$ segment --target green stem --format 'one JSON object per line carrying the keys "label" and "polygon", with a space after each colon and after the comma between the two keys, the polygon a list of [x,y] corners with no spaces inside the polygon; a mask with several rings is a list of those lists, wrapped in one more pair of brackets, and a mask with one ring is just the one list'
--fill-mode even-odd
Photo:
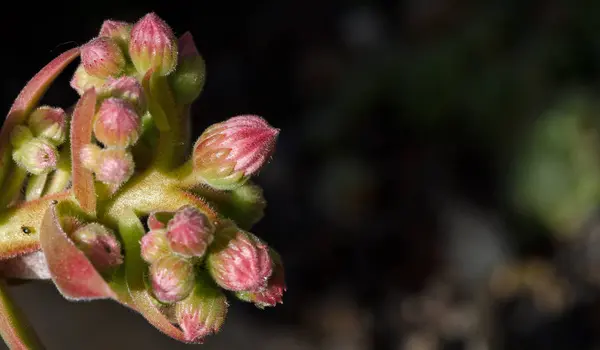
{"label": "green stem", "polygon": [[28,201],[34,200],[40,198],[42,194],[46,184],[48,177],[48,172],[43,174],[30,176],[27,185],[25,195],[25,200]]}
{"label": "green stem", "polygon": [[13,171],[7,179],[7,183],[3,186],[2,191],[0,194],[0,208],[5,208],[11,204],[17,197],[20,193],[27,175],[26,170],[15,165],[14,166]]}
{"label": "green stem", "polygon": [[70,144],[68,143],[63,146],[59,156],[59,162],[56,170],[53,174],[50,180],[44,195],[53,194],[61,192],[65,190],[69,184],[69,182],[71,179],[71,167]]}
{"label": "green stem", "polygon": [[1,279],[0,284],[0,333],[7,346],[11,349],[44,349],[44,347],[36,334],[30,324],[26,321],[22,312],[14,303],[7,292],[7,287],[5,281]]}

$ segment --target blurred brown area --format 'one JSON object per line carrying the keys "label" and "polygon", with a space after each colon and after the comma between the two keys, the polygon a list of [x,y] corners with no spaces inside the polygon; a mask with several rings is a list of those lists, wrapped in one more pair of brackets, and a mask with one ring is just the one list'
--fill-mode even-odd
{"label": "blurred brown area", "polygon": [[[533,349],[600,349],[600,221],[597,208],[600,196],[600,160],[598,86],[600,79],[600,2],[498,0],[292,1],[246,2],[114,2],[44,3],[34,8],[24,2],[2,13],[3,59],[2,102],[6,110],[26,80],[55,55],[94,36],[105,18],[133,21],[154,10],[180,34],[191,30],[207,64],[207,84],[194,109],[194,131],[197,136],[209,124],[239,114],[255,112],[282,130],[274,159],[255,181],[264,187],[269,204],[264,219],[252,229],[276,248],[285,260],[288,289],[283,305],[265,311],[234,301],[222,333],[207,339],[204,349],[458,350]],[[139,316],[110,301],[66,302],[49,283],[35,283],[16,286],[12,290],[50,349],[174,349],[186,347],[158,333]],[[46,97],[46,102],[67,107],[76,99],[65,75]]]}

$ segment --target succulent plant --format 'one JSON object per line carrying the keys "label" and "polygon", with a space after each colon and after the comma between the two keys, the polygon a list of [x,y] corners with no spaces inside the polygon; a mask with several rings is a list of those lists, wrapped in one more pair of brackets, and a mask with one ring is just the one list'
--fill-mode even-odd
{"label": "succulent plant", "polygon": [[[229,304],[228,296],[256,304],[260,308],[281,303],[285,286],[283,264],[275,250],[248,230],[263,217],[266,204],[261,188],[249,181],[272,157],[279,131],[260,116],[242,115],[208,127],[194,144],[189,138],[190,106],[198,97],[204,85],[205,65],[189,32],[177,39],[172,29],[153,12],[133,23],[110,19],[102,24],[98,36],[82,46],[64,52],[45,66],[27,83],[11,108],[0,132],[0,260],[31,264],[27,275],[19,276],[18,271],[5,271],[10,278],[50,279],[65,298],[72,301],[111,299],[141,314],[155,327],[172,338],[188,343],[199,343],[222,328]],[[15,349],[39,348],[41,343],[6,292],[6,277],[0,277],[0,333],[8,346]],[[69,84],[80,95],[73,108],[38,105],[42,96],[58,75],[80,56],[81,61]]]}

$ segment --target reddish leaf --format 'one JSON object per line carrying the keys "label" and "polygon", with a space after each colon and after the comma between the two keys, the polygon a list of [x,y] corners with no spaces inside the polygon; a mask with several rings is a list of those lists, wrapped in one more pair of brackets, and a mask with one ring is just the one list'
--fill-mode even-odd
{"label": "reddish leaf", "polygon": [[72,176],[72,185],[75,197],[83,210],[90,214],[95,215],[96,207],[96,196],[93,175],[91,171],[84,167],[80,157],[80,152],[83,147],[92,141],[92,125],[97,99],[96,91],[93,88],[86,91],[77,103],[72,116],[71,135]]}
{"label": "reddish leaf", "polygon": [[56,78],[79,54],[79,48],[75,48],[65,52],[54,59],[38,72],[26,85],[22,90],[14,102],[4,122],[0,131],[0,183],[2,182],[7,168],[7,162],[10,161],[9,152],[10,144],[9,142],[10,134],[15,126],[24,122],[27,116],[37,104],[50,85]]}
{"label": "reddish leaf", "polygon": [[126,274],[128,288],[135,307],[152,325],[167,335],[182,342],[191,343],[185,337],[182,331],[171,323],[167,317],[160,311],[146,287],[144,280],[144,275],[147,269],[147,266],[141,257],[140,246],[139,242],[144,233],[144,229],[141,223],[135,214],[131,210],[127,210],[123,214],[119,223],[119,231],[124,242]]}
{"label": "reddish leaf", "polygon": [[29,280],[34,279],[51,279],[50,272],[43,252],[40,251],[31,253],[11,259],[0,261],[0,275],[4,278],[25,279]]}
{"label": "reddish leaf", "polygon": [[61,226],[60,220],[57,211],[56,204],[51,204],[44,216],[40,234],[40,243],[46,259],[53,281],[58,289],[64,297],[70,300],[85,300],[111,298],[117,299],[117,296],[104,279],[96,270],[88,259],[74,244],[69,238]]}

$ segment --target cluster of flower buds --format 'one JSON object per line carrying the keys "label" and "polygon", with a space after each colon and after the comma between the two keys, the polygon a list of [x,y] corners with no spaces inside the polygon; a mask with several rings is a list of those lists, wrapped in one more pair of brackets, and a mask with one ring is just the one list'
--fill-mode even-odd
{"label": "cluster of flower buds", "polygon": [[[26,254],[38,248],[42,251],[51,278],[64,296],[73,300],[112,298],[141,313],[151,323],[170,336],[188,342],[200,342],[208,335],[219,331],[225,319],[229,304],[225,293],[261,308],[281,304],[286,287],[282,259],[271,247],[248,230],[263,217],[266,205],[261,188],[249,180],[261,170],[273,154],[279,131],[257,115],[239,115],[208,127],[193,145],[188,131],[183,129],[190,121],[190,104],[197,99],[204,86],[205,64],[188,32],[177,39],[171,28],[153,12],[134,23],[110,20],[104,22],[97,36],[82,46],[58,57],[35,77],[18,100],[22,104],[6,129],[0,131],[0,186],[9,184],[7,194],[0,194],[0,212],[19,200],[16,195],[26,185],[24,202],[14,208],[14,218],[0,226],[0,235],[16,240],[0,246],[0,258],[13,258],[16,252]],[[81,97],[70,116],[61,108],[36,106],[43,91],[78,54],[82,58],[69,84]],[[15,166],[4,167],[11,155]],[[139,217],[147,217],[145,229]],[[9,177],[15,168],[20,176]],[[3,247],[14,249],[7,253]]]}

